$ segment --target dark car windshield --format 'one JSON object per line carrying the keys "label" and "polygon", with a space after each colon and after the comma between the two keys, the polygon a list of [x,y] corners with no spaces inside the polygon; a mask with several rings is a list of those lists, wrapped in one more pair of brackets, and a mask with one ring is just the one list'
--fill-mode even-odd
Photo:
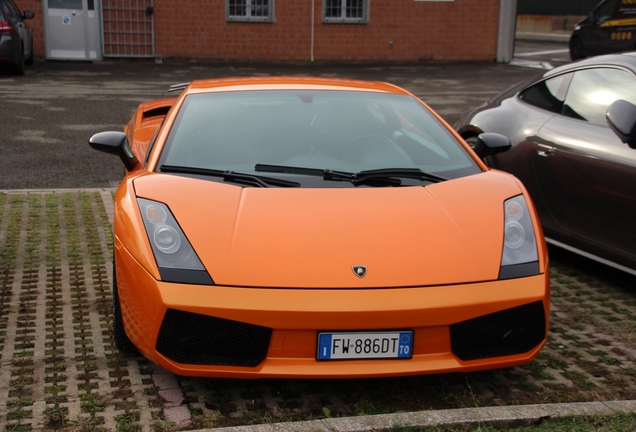
{"label": "dark car windshield", "polygon": [[[263,164],[322,169],[355,173],[362,171],[390,168],[403,168],[416,169],[448,179],[480,172],[480,168],[455,138],[430,112],[411,96],[351,91],[243,91],[188,95],[179,111],[157,166],[192,167],[257,175],[256,164]],[[300,173],[291,169],[289,173],[275,173],[280,177],[294,176],[296,182]]]}

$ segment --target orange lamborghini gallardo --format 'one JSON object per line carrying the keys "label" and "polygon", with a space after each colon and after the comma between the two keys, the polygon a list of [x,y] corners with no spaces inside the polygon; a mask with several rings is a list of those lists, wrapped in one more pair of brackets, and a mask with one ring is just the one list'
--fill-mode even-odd
{"label": "orange lamborghini gallardo", "polygon": [[479,158],[509,149],[509,139],[497,134],[482,134],[472,150],[444,121],[413,94],[386,83],[314,78],[282,77],[202,80],[182,85],[179,97],[142,103],[123,132],[101,132],[89,138],[93,148],[120,156],[127,172],[116,193],[114,231],[113,328],[116,347],[121,350],[135,349],[175,374],[235,378],[338,378],[396,376],[490,369],[526,364],[538,354],[546,341],[549,310],[549,280],[546,248],[535,209],[522,184],[513,176],[487,168]]}

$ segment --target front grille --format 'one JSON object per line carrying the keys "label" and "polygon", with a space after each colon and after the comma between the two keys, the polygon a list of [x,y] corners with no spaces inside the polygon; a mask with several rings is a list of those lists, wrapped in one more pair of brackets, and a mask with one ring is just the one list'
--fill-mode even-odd
{"label": "front grille", "polygon": [[271,337],[272,329],[255,325],[172,309],[168,309],[164,318],[159,334],[156,347],[158,352],[176,362],[190,364],[240,366],[255,367],[263,361],[267,353]]}
{"label": "front grille", "polygon": [[545,314],[542,301],[532,303],[457,323],[450,326],[452,352],[463,361],[518,354],[528,352],[542,342],[546,335]]}

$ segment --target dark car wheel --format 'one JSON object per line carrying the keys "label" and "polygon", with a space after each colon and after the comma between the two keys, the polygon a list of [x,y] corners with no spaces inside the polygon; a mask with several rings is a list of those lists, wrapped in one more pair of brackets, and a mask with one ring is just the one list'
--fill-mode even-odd
{"label": "dark car wheel", "polygon": [[17,75],[24,75],[25,71],[24,49],[21,49],[19,57],[18,62],[10,65],[11,70],[12,74]]}
{"label": "dark car wheel", "polygon": [[112,294],[113,300],[113,336],[115,347],[121,352],[136,352],[136,349],[126,334],[124,329],[118,292],[117,282],[115,269],[115,265],[113,263],[113,290]]}
{"label": "dark car wheel", "polygon": [[578,38],[573,38],[570,42],[569,47],[571,60],[578,60],[586,57],[584,50],[583,44],[580,38],[576,37]]}
{"label": "dark car wheel", "polygon": [[33,45],[33,41],[31,39],[30,49],[30,53],[29,57],[25,60],[25,64],[28,65],[33,65],[34,61]]}
{"label": "dark car wheel", "polygon": [[471,136],[464,138],[466,142],[473,150],[477,142],[477,136],[473,135],[474,136]]}

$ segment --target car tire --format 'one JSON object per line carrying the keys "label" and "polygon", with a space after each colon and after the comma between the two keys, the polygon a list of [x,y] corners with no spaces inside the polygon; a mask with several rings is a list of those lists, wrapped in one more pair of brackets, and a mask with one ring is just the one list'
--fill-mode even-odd
{"label": "car tire", "polygon": [[570,40],[569,47],[571,61],[582,59],[586,57],[584,50],[583,44],[580,38],[577,37]]}
{"label": "car tire", "polygon": [[123,322],[119,297],[115,267],[113,263],[113,284],[112,288],[113,310],[113,338],[115,347],[122,353],[131,352],[136,352],[136,349],[125,332]]}
{"label": "car tire", "polygon": [[25,71],[24,49],[22,48],[20,52],[19,58],[17,63],[13,64],[10,65],[10,68],[13,75],[24,75]]}
{"label": "car tire", "polygon": [[471,148],[473,150],[477,142],[477,136],[475,135],[471,135],[473,136],[465,137],[464,139],[466,142]]}
{"label": "car tire", "polygon": [[34,61],[33,44],[33,40],[31,39],[30,49],[30,53],[28,58],[25,61],[25,65],[33,65]]}

